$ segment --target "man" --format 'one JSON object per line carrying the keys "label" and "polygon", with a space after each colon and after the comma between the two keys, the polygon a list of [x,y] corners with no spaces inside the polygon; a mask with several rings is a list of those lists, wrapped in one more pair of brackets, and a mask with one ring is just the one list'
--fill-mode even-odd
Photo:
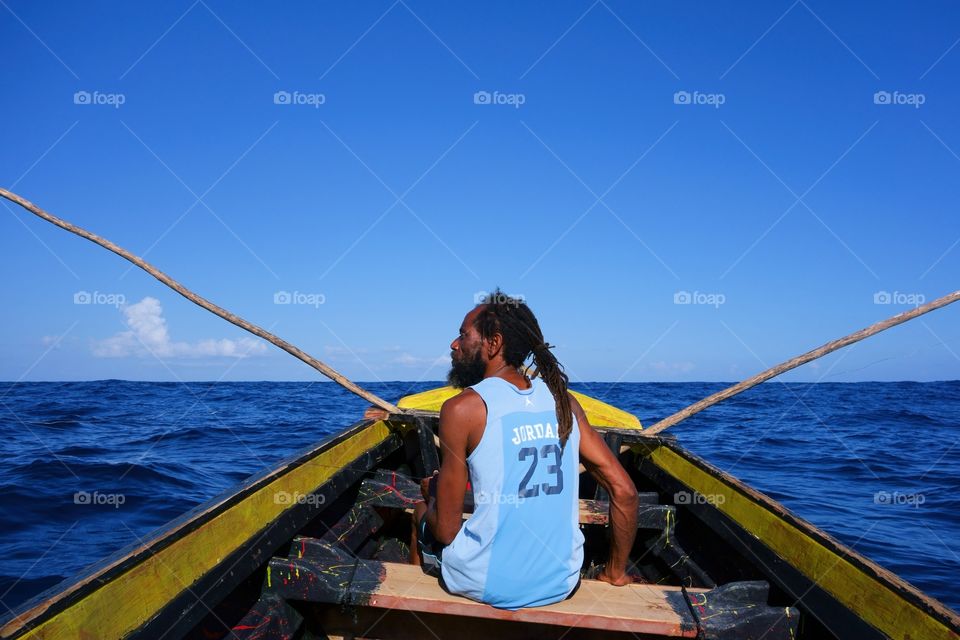
{"label": "man", "polygon": [[[625,569],[636,532],[637,494],[635,486],[611,450],[589,424],[583,409],[567,389],[568,378],[546,344],[535,316],[523,302],[498,291],[467,314],[451,347],[452,368],[447,380],[464,391],[442,404],[439,431],[443,462],[437,475],[422,484],[425,501],[415,508],[420,555],[411,560],[440,575],[446,590],[505,609],[545,605],[568,598],[578,587],[583,558],[583,536],[579,528],[578,474],[581,461],[610,495],[612,535],[609,558],[598,578],[618,586],[632,582]],[[462,521],[462,507],[469,478],[476,508],[469,520]],[[539,375],[531,380],[520,372],[530,355]]]}

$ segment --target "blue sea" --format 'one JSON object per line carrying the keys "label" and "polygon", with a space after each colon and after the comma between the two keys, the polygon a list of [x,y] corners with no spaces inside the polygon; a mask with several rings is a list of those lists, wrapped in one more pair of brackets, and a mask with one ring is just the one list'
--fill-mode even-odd
{"label": "blue sea", "polygon": [[[330,382],[167,383],[113,381],[0,383],[0,445],[4,463],[0,469],[0,592],[4,613],[98,560],[145,537],[152,530],[289,455],[357,421],[367,404]],[[960,593],[955,588],[960,558],[960,382],[781,383],[774,381],[753,389],[670,429],[684,446],[787,506],[790,510],[959,611]],[[633,412],[647,425],[728,385],[721,383],[583,383],[571,387]],[[435,382],[365,383],[369,389],[388,400],[441,385]]]}

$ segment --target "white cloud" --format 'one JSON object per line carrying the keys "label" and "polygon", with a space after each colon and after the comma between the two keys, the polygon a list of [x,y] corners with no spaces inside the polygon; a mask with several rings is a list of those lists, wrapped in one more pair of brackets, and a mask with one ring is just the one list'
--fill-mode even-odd
{"label": "white cloud", "polygon": [[60,342],[63,336],[51,335],[41,336],[41,344],[45,347],[51,347],[58,350],[61,346]]}
{"label": "white cloud", "polygon": [[258,339],[244,336],[238,340],[222,339],[207,339],[192,343],[171,341],[160,303],[156,298],[147,297],[137,303],[121,308],[125,323],[130,328],[111,337],[93,342],[93,354],[99,357],[110,357],[147,356],[152,354],[158,357],[184,358],[217,356],[241,358],[265,353],[267,349],[266,344]]}

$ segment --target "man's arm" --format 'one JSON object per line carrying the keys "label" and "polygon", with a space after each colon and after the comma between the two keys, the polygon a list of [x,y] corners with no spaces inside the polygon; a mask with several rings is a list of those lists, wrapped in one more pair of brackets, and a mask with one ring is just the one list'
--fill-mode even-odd
{"label": "man's arm", "polygon": [[615,455],[596,431],[590,426],[585,413],[576,398],[570,394],[571,405],[580,429],[580,445],[579,450],[581,461],[586,468],[609,493],[611,500],[610,522],[612,531],[609,559],[598,579],[620,586],[632,582],[632,578],[626,574],[627,561],[634,542],[637,530],[637,512],[639,500],[636,487]]}
{"label": "man's arm", "polygon": [[463,504],[469,470],[466,462],[469,434],[485,424],[485,405],[477,393],[469,389],[443,403],[440,411],[439,434],[442,456],[442,461],[437,480],[436,497],[428,500],[427,523],[435,537],[442,544],[449,545],[458,533],[462,524]]}

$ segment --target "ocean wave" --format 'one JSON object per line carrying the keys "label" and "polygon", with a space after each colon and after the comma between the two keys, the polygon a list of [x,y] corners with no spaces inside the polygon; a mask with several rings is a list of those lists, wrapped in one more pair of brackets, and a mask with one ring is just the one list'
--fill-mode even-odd
{"label": "ocean wave", "polygon": [[112,462],[84,459],[71,456],[47,456],[34,459],[27,463],[15,465],[5,470],[4,475],[8,478],[17,478],[19,484],[34,483],[40,484],[66,480],[72,485],[107,486],[130,486],[137,483],[147,484],[158,483],[164,486],[172,486],[184,488],[192,488],[193,484],[180,465],[175,463],[153,464],[145,464],[134,461]]}

